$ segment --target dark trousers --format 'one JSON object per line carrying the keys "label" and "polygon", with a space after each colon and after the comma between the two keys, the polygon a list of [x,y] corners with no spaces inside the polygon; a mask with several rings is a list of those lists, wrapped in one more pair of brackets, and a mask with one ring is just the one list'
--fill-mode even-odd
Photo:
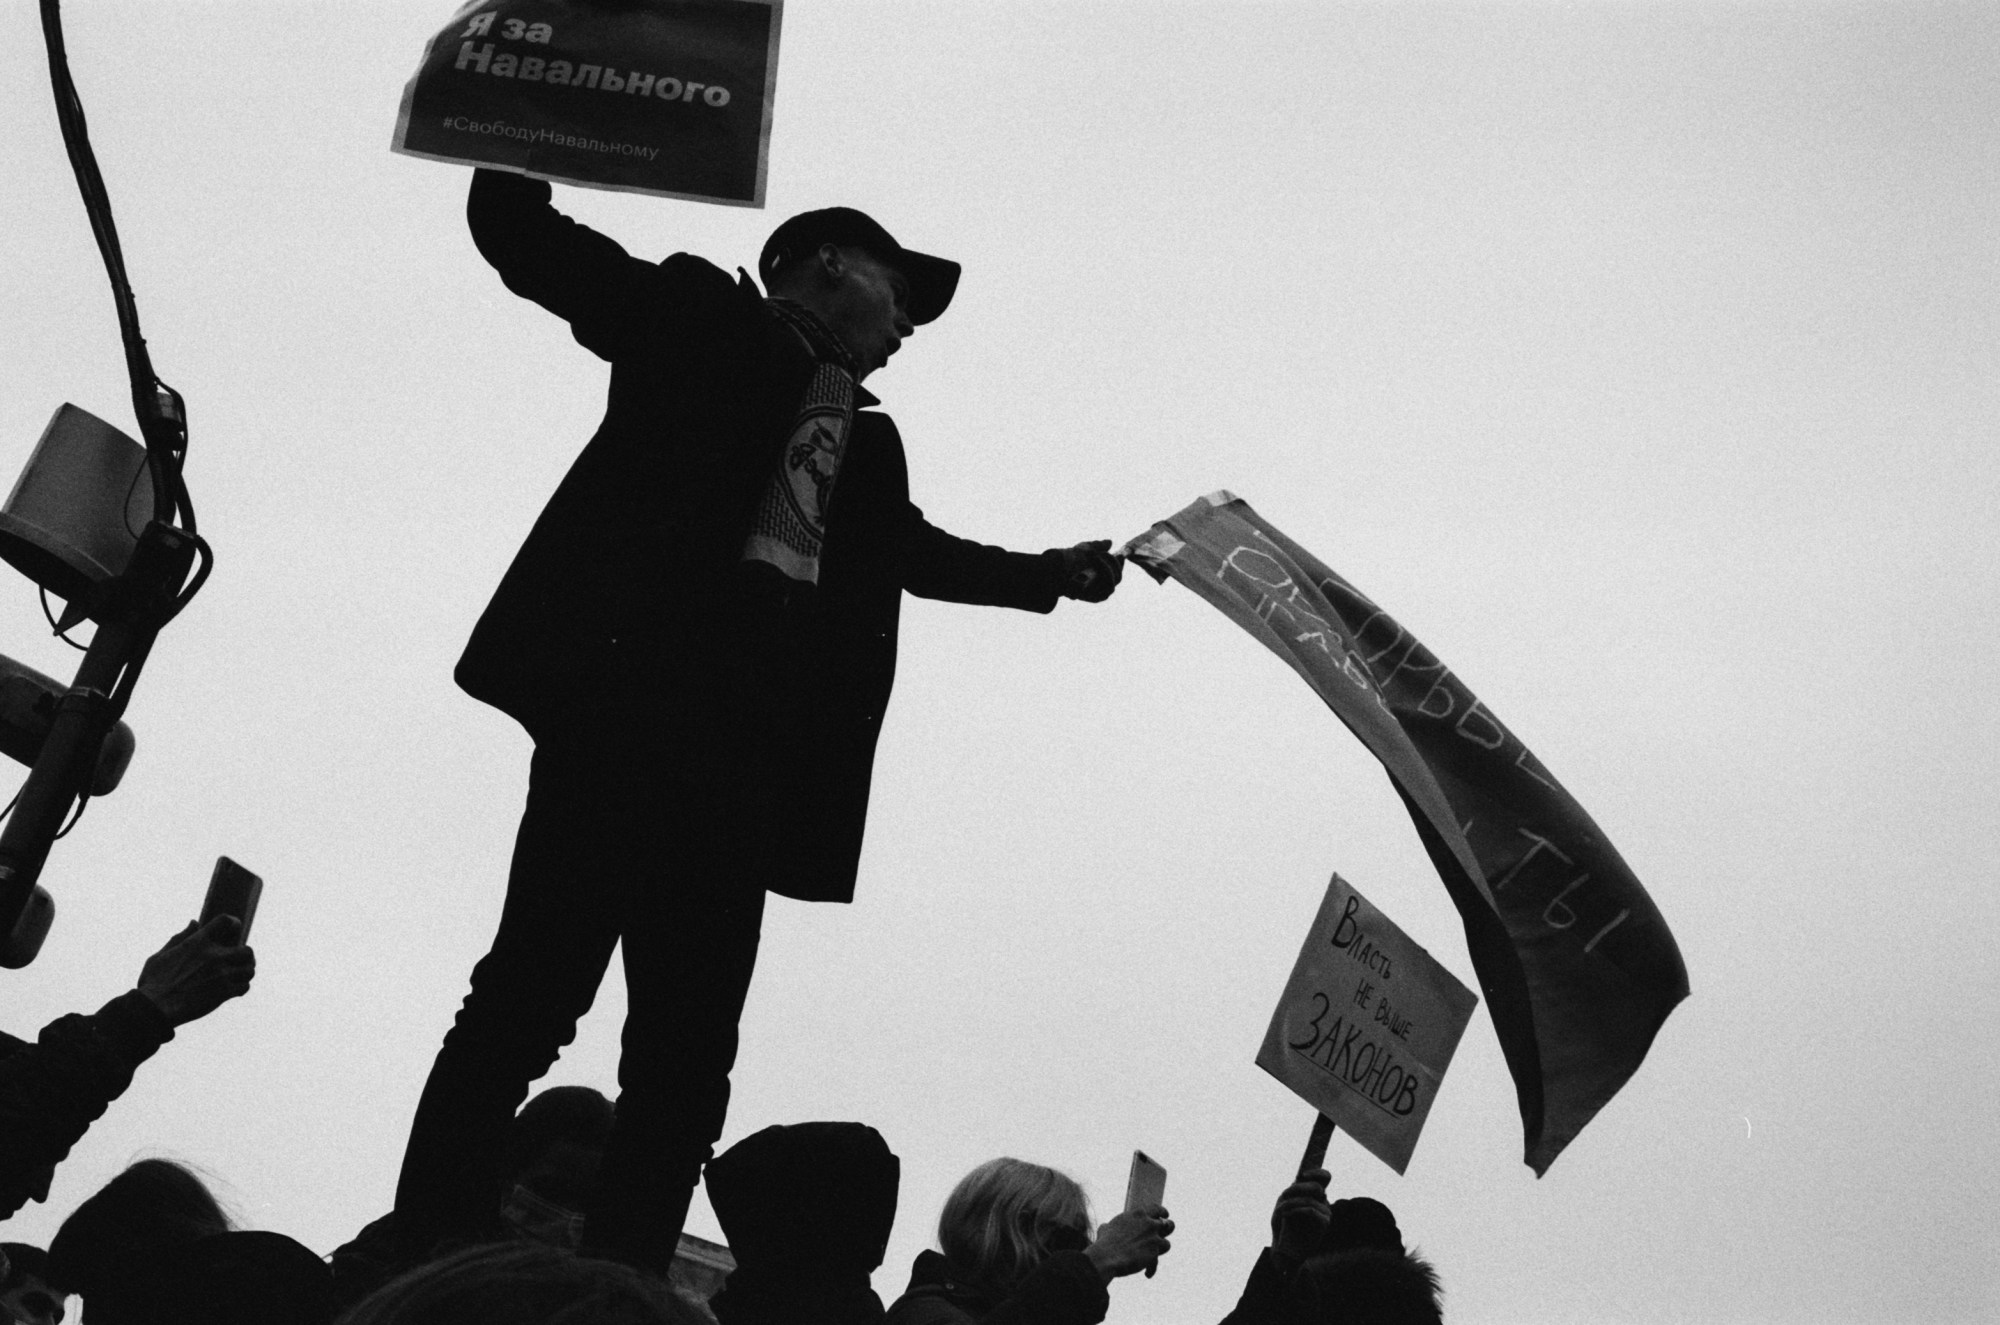
{"label": "dark trousers", "polygon": [[585,1249],[658,1271],[670,1263],[694,1186],[724,1124],[740,1016],[757,954],[764,900],[755,865],[760,835],[744,797],[631,771],[637,761],[594,750],[552,751],[536,752],[499,929],[433,1066],[414,1120],[398,1185],[397,1222],[409,1245],[485,1237],[493,1227],[507,1166],[510,1123],[533,1082],[547,1071],[589,1009],[615,945],[621,944],[628,994],[615,1125],[585,1224]]}

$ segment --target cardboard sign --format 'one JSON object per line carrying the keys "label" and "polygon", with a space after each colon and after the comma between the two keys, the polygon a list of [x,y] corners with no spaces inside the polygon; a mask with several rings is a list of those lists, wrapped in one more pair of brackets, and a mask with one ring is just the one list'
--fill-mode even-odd
{"label": "cardboard sign", "polygon": [[392,149],[408,155],[501,169],[588,186],[740,205],[763,206],[782,0],[473,0],[432,40],[403,97]]}
{"label": "cardboard sign", "polygon": [[1398,1172],[1404,1173],[1444,1074],[1479,999],[1336,873],[1275,1012],[1256,1062]]}

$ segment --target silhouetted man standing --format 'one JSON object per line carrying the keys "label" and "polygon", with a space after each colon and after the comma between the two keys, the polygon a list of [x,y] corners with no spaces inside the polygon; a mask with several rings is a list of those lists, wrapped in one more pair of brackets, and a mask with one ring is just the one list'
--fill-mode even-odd
{"label": "silhouetted man standing", "polygon": [[455,674],[462,689],[519,719],[537,745],[499,930],[435,1063],[414,1122],[397,1195],[398,1222],[426,1237],[479,1236],[490,1213],[493,1172],[514,1109],[568,1041],[621,940],[628,995],[616,1123],[585,1229],[585,1247],[659,1270],[669,1263],[695,1181],[723,1125],[739,1019],[757,952],[765,890],[805,900],[849,901],[862,841],[873,752],[892,684],[901,594],[1049,612],[1060,595],[1102,601],[1120,578],[1107,541],[1027,555],[965,541],[931,526],[910,500],[901,437],[860,383],[951,301],[959,265],[903,248],[867,215],[839,208],[794,216],[770,236],[758,267],[769,293],[685,253],[651,264],[553,209],[547,183],[479,170],[467,205],[474,241],[511,290],[567,320],[578,342],[612,364],[607,416],[541,515],[476,628]]}

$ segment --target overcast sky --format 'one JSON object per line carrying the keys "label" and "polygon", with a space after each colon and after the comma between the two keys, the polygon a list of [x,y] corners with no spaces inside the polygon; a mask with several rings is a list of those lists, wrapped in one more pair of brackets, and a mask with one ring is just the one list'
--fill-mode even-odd
{"label": "overcast sky", "polygon": [[[2000,248],[2000,11],[1987,4],[898,4],[796,0],[786,8],[766,211],[558,188],[558,204],[650,258],[683,248],[735,267],[792,211],[849,202],[967,270],[956,304],[870,382],[903,429],[918,503],[951,531],[1024,549],[1137,534],[1202,493],[1227,486],[1400,618],[1538,753],[1618,846],[1677,934],[1694,987],[1635,1078],[1538,1182],[1523,1164],[1515,1097],[1484,1010],[1474,1016],[1405,1178],[1336,1138],[1335,1193],[1378,1196],[1441,1269],[1455,1322],[1978,1321],[2000,1312],[1995,838]],[[162,1153],[199,1164],[244,1219],[328,1251],[388,1206],[414,1100],[497,915],[530,749],[521,731],[450,684],[461,643],[539,508],[599,419],[607,372],[553,317],[505,292],[464,234],[466,170],[388,152],[401,87],[450,4],[72,4],[68,42],[158,370],[190,404],[189,484],[219,561],[211,586],[160,640],[128,716],[140,745],[126,782],[57,847],[45,876],[61,915],[39,962],[0,976],[0,1025],[18,1035],[130,987],[145,956],[192,915],[218,852],[265,874],[257,987],[165,1047],[61,1169],[52,1196],[0,1232],[34,1242],[131,1158]],[[998,1153],[1056,1164],[1115,1211],[1133,1146],[1163,1160],[1178,1234],[1158,1277],[1116,1283],[1110,1321],[1212,1325],[1235,1300],[1312,1116],[1251,1060],[1330,872],[1339,871],[1475,988],[1459,922],[1381,771],[1286,667],[1192,594],[1133,574],[1109,604],[1035,616],[911,600],[855,904],[771,903],[724,1143],[771,1123],[846,1117],[875,1124],[904,1160],[901,1217],[876,1288],[893,1298],[959,1175]],[[133,429],[109,295],[58,137],[33,5],[0,5],[0,479],[14,474],[65,399]],[[66,677],[75,666],[20,577],[0,589],[0,651]],[[551,1081],[613,1085],[622,992],[615,978]]]}

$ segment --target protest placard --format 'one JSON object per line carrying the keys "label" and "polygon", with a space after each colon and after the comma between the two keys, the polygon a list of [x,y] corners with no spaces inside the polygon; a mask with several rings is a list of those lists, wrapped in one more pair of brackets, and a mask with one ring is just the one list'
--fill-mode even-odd
{"label": "protest placard", "polygon": [[419,157],[496,168],[588,186],[739,205],[763,206],[783,0],[473,0],[431,41],[403,96],[392,150]]}
{"label": "protest placard", "polygon": [[1336,873],[1329,886],[1255,1061],[1398,1172],[1405,1172],[1443,1076],[1479,999]]}

